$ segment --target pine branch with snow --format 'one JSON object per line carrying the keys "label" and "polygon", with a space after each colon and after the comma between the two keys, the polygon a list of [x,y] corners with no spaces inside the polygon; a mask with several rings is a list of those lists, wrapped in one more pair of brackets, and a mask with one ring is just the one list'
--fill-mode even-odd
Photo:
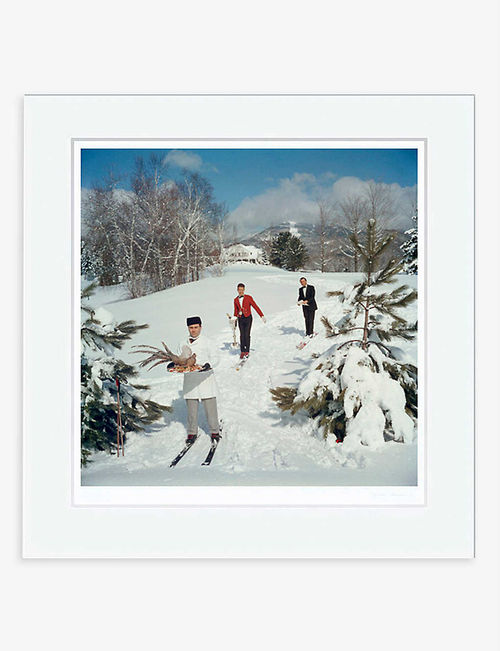
{"label": "pine branch with snow", "polygon": [[418,274],[418,214],[417,211],[412,218],[414,222],[415,226],[404,232],[409,237],[400,247],[403,252],[403,263],[405,272],[411,275]]}
{"label": "pine branch with snow", "polygon": [[273,397],[272,398],[278,405],[282,410],[290,410],[293,415],[302,407],[294,402],[297,394],[297,390],[293,388],[289,387],[280,387],[270,390]]}
{"label": "pine branch with snow", "polygon": [[[116,452],[118,397],[116,381],[120,383],[120,400],[121,418],[125,443],[127,432],[144,430],[148,426],[160,418],[165,411],[171,411],[171,407],[159,404],[149,399],[149,386],[130,382],[138,375],[136,369],[131,365],[115,357],[115,352],[138,331],[148,327],[146,324],[139,325],[130,320],[117,324],[113,319],[111,314],[102,308],[95,311],[82,302],[82,309],[89,316],[81,323],[81,464],[86,465],[94,451],[106,451],[111,454]],[[82,301],[91,298],[94,286],[87,286],[82,292]]]}

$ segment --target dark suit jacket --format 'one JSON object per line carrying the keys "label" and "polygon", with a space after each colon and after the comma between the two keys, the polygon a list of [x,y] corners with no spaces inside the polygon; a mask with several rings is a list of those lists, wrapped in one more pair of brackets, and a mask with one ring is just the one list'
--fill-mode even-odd
{"label": "dark suit jacket", "polygon": [[314,286],[308,284],[306,287],[304,293],[304,287],[300,286],[299,293],[298,301],[307,300],[309,305],[302,307],[307,308],[314,310],[317,310],[317,305],[315,299],[315,290]]}

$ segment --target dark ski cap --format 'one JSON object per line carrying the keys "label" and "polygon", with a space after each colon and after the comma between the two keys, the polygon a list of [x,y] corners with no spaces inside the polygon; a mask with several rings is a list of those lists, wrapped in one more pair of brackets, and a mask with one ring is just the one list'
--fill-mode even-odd
{"label": "dark ski cap", "polygon": [[197,324],[202,325],[202,322],[200,317],[198,316],[194,316],[192,317],[188,317],[186,321],[188,326]]}

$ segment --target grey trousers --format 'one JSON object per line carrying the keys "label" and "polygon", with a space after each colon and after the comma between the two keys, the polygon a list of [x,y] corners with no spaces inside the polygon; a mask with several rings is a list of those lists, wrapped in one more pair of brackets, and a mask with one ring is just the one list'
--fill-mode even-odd
{"label": "grey trousers", "polygon": [[[213,433],[219,433],[219,423],[216,397],[201,399],[204,407],[211,435]],[[198,415],[199,399],[186,399],[187,411],[187,421],[188,419],[187,430],[188,434],[195,435],[198,433]]]}

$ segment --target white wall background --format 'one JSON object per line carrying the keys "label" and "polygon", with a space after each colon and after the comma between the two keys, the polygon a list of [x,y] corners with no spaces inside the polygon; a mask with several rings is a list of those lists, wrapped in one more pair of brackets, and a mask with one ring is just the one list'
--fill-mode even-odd
{"label": "white wall background", "polygon": [[[337,2],[223,1],[177,3],[89,1],[81,4],[50,0],[11,4],[0,44],[2,65],[0,117],[3,150],[0,158],[3,200],[2,224],[9,232],[2,238],[1,275],[6,304],[2,306],[2,439],[1,485],[3,525],[0,554],[4,620],[0,634],[9,649],[21,650],[50,645],[51,649],[196,649],[309,649],[377,650],[437,648],[494,650],[498,644],[499,581],[498,378],[498,258],[499,100],[498,3],[494,0],[480,0],[462,5],[446,0],[421,0],[418,4],[393,0]],[[21,495],[20,394],[22,134],[22,95],[26,92],[80,93],[249,92],[477,93],[477,348],[478,370],[477,435],[477,558],[473,561],[28,561],[20,560],[20,499]],[[460,306],[450,306],[450,317],[459,315]]]}

